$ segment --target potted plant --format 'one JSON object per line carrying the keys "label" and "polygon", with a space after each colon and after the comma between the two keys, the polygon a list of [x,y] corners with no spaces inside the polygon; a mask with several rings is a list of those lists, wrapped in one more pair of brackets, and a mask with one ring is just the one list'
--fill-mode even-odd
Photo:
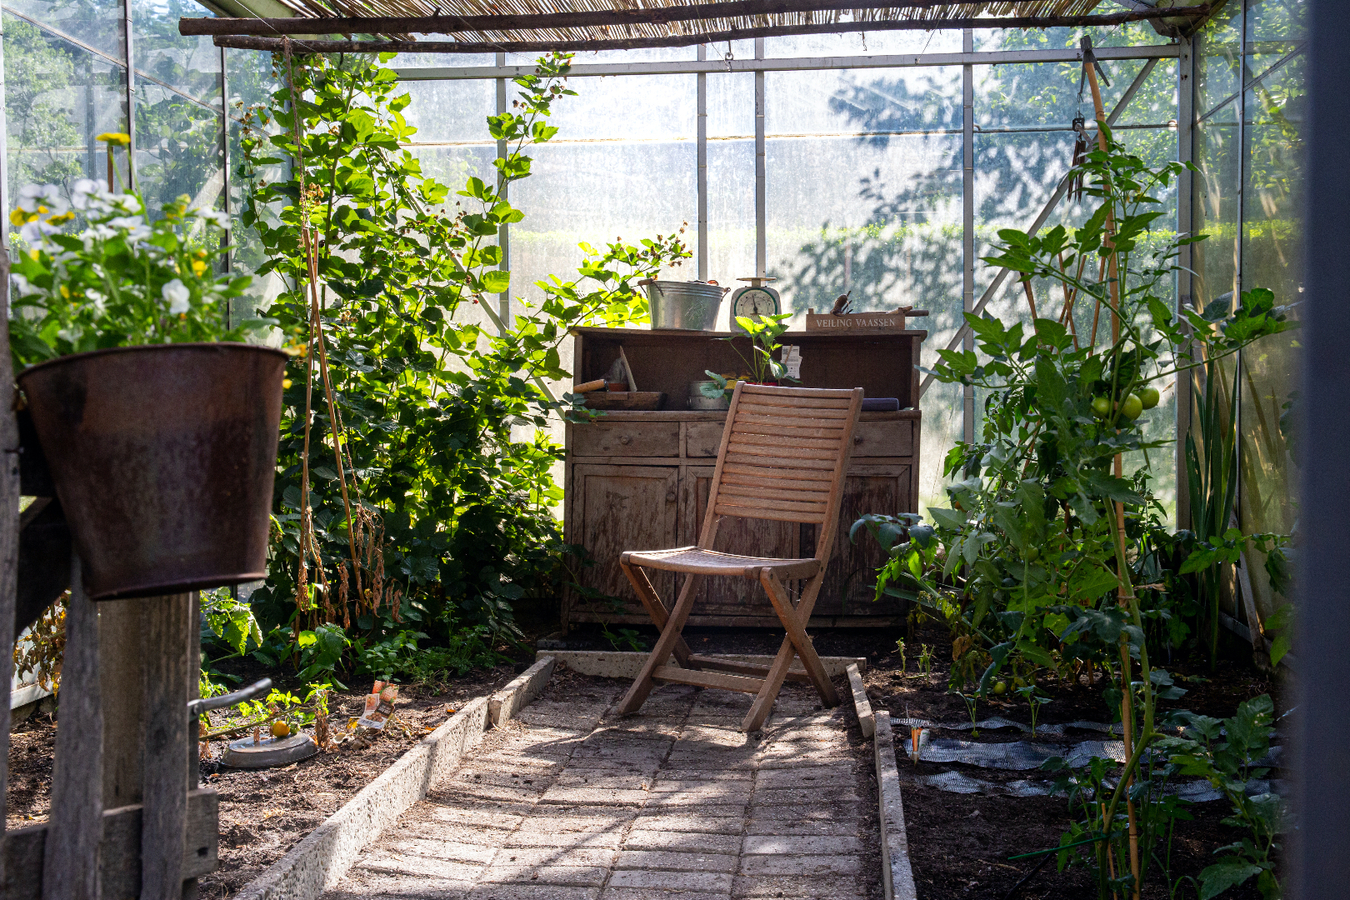
{"label": "potted plant", "polygon": [[152,221],[135,193],[112,193],[103,182],[79,180],[68,202],[55,185],[25,187],[10,222],[19,228],[12,273],[11,349],[21,389],[83,566],[85,587],[93,599],[161,595],[264,578],[286,354],[279,350],[241,342],[266,322],[254,318],[230,328],[227,317],[231,300],[241,295],[250,279],[217,274],[215,267],[223,252],[229,219],[213,209],[190,209],[187,196],[165,206],[162,217]]}
{"label": "potted plant", "polygon": [[[751,352],[749,357],[741,353],[734,343],[739,337],[727,337],[718,339],[731,342],[736,354],[746,366],[750,376],[747,381],[753,384],[779,384],[798,380],[788,375],[785,365],[773,356],[779,349],[778,338],[789,329],[790,314],[764,316],[757,319],[737,316],[735,320],[751,339]],[[733,380],[709,370],[705,370],[711,381],[699,383],[702,394],[711,399],[725,398],[729,400],[735,385]]]}

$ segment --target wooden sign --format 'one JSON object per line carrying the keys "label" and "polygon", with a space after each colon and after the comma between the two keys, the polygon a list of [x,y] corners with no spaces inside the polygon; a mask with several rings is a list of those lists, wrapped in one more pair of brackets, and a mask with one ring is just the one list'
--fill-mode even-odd
{"label": "wooden sign", "polygon": [[841,333],[872,332],[896,332],[905,330],[907,317],[928,315],[926,310],[905,310],[891,312],[855,313],[837,315],[817,314],[809,310],[806,319],[806,330],[825,330]]}

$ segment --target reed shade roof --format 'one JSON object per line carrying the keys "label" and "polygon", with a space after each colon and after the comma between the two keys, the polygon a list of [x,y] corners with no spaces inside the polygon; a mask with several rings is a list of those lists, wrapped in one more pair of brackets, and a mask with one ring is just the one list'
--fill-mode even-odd
{"label": "reed shade roof", "polygon": [[[618,49],[679,46],[783,35],[965,27],[1035,27],[1109,25],[1152,19],[1161,31],[1200,22],[1216,3],[1160,10],[1143,3],[1111,4],[1106,12],[1095,12],[1103,0],[985,0],[981,2],[950,2],[946,0],[897,0],[883,4],[859,5],[856,0],[322,0],[279,0],[297,13],[294,18],[181,18],[180,34],[213,35],[218,46],[273,50],[283,47],[282,36],[301,36],[291,42],[296,53],[389,50],[403,52],[472,53]],[[417,40],[417,34],[452,35],[452,40]],[[320,36],[348,35],[348,40],[325,39]]]}

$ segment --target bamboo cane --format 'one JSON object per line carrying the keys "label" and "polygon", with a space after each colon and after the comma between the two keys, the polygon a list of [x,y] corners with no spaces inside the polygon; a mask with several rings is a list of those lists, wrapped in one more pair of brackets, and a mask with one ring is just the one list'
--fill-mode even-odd
{"label": "bamboo cane", "polygon": [[[1106,258],[1111,312],[1111,329],[1113,346],[1119,341],[1121,314],[1120,304],[1118,256],[1114,246],[1114,212],[1109,206],[1105,224],[1104,246],[1109,250]],[[1133,708],[1131,688],[1132,676],[1128,640],[1122,632],[1120,644],[1122,671],[1122,727],[1125,758],[1130,759],[1133,749]],[[1131,873],[1133,877],[1133,900],[1140,900],[1140,870],[1138,824],[1135,806],[1127,794],[1128,827]],[[1098,124],[1098,146],[1104,153],[1108,151],[1107,140],[1104,131],[1106,115],[1094,63],[1085,52],[1084,69],[1089,83]],[[1117,521],[1117,540],[1121,546],[1119,558],[1124,559],[1124,520],[1123,503],[1116,501],[1115,506]],[[1127,589],[1128,574],[1121,571],[1118,592],[1120,605],[1129,606],[1130,593]],[[1122,454],[1116,453],[1113,464],[1114,475],[1119,479],[1123,473]]]}

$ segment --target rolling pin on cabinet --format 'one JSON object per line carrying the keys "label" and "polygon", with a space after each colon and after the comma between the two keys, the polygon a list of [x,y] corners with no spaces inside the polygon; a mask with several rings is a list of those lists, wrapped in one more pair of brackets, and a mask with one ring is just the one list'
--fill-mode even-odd
{"label": "rolling pin on cabinet", "polygon": [[[654,550],[694,544],[698,539],[725,424],[726,412],[669,409],[655,411],[611,410],[589,422],[566,425],[565,540],[583,547],[592,564],[574,569],[578,588],[564,590],[563,623],[649,624],[650,620],[618,565],[624,550]],[[918,346],[925,332],[859,336],[809,333],[785,335],[783,342],[803,345],[803,381],[806,387],[864,387],[868,397],[898,397],[899,412],[865,412],[857,425],[835,542],[812,620],[815,625],[864,626],[898,621],[909,611],[894,597],[875,602],[875,575],[886,556],[870,535],[860,535],[856,545],[849,540],[849,527],[861,514],[916,511],[921,416],[916,407]],[[623,346],[641,389],[664,392],[675,404],[688,394],[688,382],[705,379],[704,370],[734,371],[736,364],[718,356],[732,351],[711,333],[583,328],[574,331],[578,377],[606,370]],[[779,627],[778,619],[757,582],[711,577],[700,586],[690,622],[696,625]],[[729,518],[723,521],[715,550],[754,555],[804,557],[814,553],[815,527],[774,521]],[[676,583],[673,573],[648,571],[656,590],[669,603],[675,599]]]}

